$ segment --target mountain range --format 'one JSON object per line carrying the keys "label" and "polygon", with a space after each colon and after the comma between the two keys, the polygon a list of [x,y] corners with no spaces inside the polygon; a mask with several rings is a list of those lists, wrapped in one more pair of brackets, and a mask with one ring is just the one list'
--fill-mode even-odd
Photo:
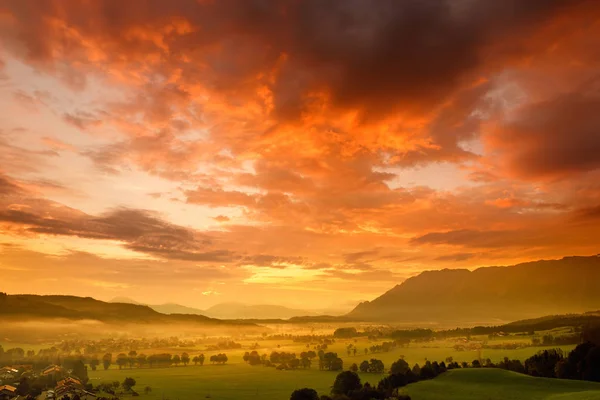
{"label": "mountain range", "polygon": [[493,323],[538,317],[542,315],[576,313],[600,309],[600,256],[566,257],[559,260],[544,260],[519,264],[507,267],[482,267],[472,271],[465,269],[448,269],[424,272],[403,282],[374,300],[361,303],[346,316],[351,319],[369,321],[430,323],[455,322],[464,324],[475,323]]}
{"label": "mountain range", "polygon": [[600,309],[600,256],[585,257],[568,257],[558,260],[543,260],[506,267],[482,267],[472,271],[465,269],[448,269],[423,272],[405,281],[373,300],[360,303],[355,309],[343,316],[330,316],[274,305],[246,305],[238,303],[225,303],[203,310],[170,303],[152,306],[143,305],[127,298],[116,298],[111,302],[104,302],[87,297],[63,296],[13,295],[0,294],[0,318],[17,319],[24,317],[61,318],[76,320],[88,319],[109,322],[149,323],[188,323],[210,325],[247,325],[274,322],[282,323],[370,321],[420,326],[444,325],[464,326],[480,324],[498,325],[507,322],[549,315],[579,313]]}
{"label": "mountain range", "polygon": [[242,325],[251,326],[254,324],[248,322],[216,319],[201,315],[183,314],[163,314],[147,306],[138,304],[105,302],[88,297],[67,296],[59,295],[8,295],[0,292],[0,315],[5,320],[41,319],[60,318],[71,320],[93,320],[111,323],[128,323],[169,324],[178,323],[210,325]]}
{"label": "mountain range", "polygon": [[[295,317],[315,316],[327,314],[322,312],[289,308],[284,306],[264,304],[265,305],[249,305],[241,303],[232,302],[228,303],[220,303],[204,310],[173,303],[169,303],[147,306],[158,312],[166,314],[187,314],[202,315],[214,318],[223,319],[263,319],[267,320],[276,319],[289,319]],[[126,297],[117,297],[109,301],[112,303],[143,304]]]}

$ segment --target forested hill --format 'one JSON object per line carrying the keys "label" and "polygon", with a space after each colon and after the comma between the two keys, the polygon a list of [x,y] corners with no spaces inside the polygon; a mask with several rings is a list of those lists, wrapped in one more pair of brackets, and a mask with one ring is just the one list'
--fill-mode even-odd
{"label": "forested hill", "polygon": [[417,323],[453,322],[462,323],[490,323],[538,317],[542,315],[577,313],[600,309],[600,256],[568,257],[558,260],[545,260],[520,264],[508,267],[484,267],[471,271],[462,269],[427,271],[408,279],[372,301],[360,304],[346,316],[355,319],[393,322],[398,321]]}
{"label": "forested hill", "polygon": [[89,297],[65,296],[17,295],[8,295],[1,293],[0,298],[0,315],[3,319],[44,318],[42,319],[61,318],[73,320],[96,320],[106,322],[151,323],[194,323],[210,325],[254,325],[250,323],[242,321],[226,321],[207,317],[202,315],[172,314],[168,315],[160,313],[147,306],[134,304],[116,303],[103,302]]}

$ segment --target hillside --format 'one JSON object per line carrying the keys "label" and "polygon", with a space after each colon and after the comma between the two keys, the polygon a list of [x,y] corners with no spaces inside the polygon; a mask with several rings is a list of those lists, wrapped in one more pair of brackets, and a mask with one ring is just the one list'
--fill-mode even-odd
{"label": "hillside", "polygon": [[538,378],[499,369],[481,368],[479,369],[460,369],[448,371],[434,379],[423,381],[409,385],[402,389],[403,393],[409,394],[412,398],[422,400],[444,400],[448,399],[475,400],[485,399],[490,400],[503,400],[507,399],[520,400],[585,400],[600,399],[600,383],[560,379]]}
{"label": "hillside", "polygon": [[160,313],[147,306],[137,304],[104,302],[88,297],[51,295],[47,296],[35,295],[10,295],[0,294],[0,315],[5,319],[33,319],[37,318],[44,319],[62,318],[73,320],[94,320],[106,322],[148,323],[159,324],[186,323],[194,323],[206,325],[244,325],[249,326],[254,324],[238,321],[225,321],[200,315],[180,314],[172,314],[168,315]]}
{"label": "hillside", "polygon": [[568,257],[558,260],[545,260],[520,264],[508,267],[484,267],[471,271],[463,269],[427,271],[409,279],[370,302],[363,302],[347,315],[351,318],[365,320],[415,322],[414,323],[454,322],[464,324],[477,323],[495,324],[501,322],[538,317],[540,315],[577,313],[600,309],[600,293],[597,289],[600,278],[600,256],[590,257]]}

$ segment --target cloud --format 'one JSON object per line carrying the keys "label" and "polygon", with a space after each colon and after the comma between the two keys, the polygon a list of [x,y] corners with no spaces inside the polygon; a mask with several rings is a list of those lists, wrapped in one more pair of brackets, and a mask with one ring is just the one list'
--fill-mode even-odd
{"label": "cloud", "polygon": [[488,231],[468,230],[460,230],[444,232],[434,232],[428,233],[422,236],[411,239],[412,244],[434,244],[463,245],[473,247],[486,247],[507,246],[519,244],[519,236],[521,236],[518,232],[510,231]]}
{"label": "cloud", "polygon": [[[600,116],[597,111],[600,107],[600,91],[594,95],[586,95],[579,93],[563,95],[554,99],[524,106],[498,128],[491,139],[497,149],[502,151],[511,173],[529,179],[542,178],[564,178],[576,173],[580,173],[600,168],[600,161],[597,155],[600,151]],[[519,144],[516,148],[515,143]]]}
{"label": "cloud", "polygon": [[16,184],[13,180],[0,174],[0,194],[1,196],[12,195],[18,193],[22,191],[22,188]]}
{"label": "cloud", "polygon": [[[11,89],[0,102],[18,105],[4,116],[20,130],[0,131],[0,216],[3,230],[13,240],[61,240],[68,249],[75,237],[139,255],[156,266],[177,265],[186,278],[200,265],[211,279],[220,277],[221,266],[237,278],[254,268],[285,282],[294,272],[329,291],[332,279],[339,294],[384,288],[391,282],[448,261],[467,267],[589,252],[597,246],[596,208],[600,201],[597,129],[598,89],[598,3],[589,1],[545,0],[492,2],[484,0],[432,1],[281,1],[275,4],[257,0],[214,2],[139,0],[129,1],[20,0],[1,5],[0,42],[3,72]],[[84,193],[75,199],[64,192],[75,185]],[[113,260],[89,260],[97,269]],[[128,282],[100,276],[98,282]],[[230,295],[240,288],[223,289]]]}
{"label": "cloud", "polygon": [[472,258],[476,255],[472,253],[453,253],[455,254],[450,254],[442,256],[436,257],[435,260],[440,261],[445,261],[458,262],[467,260]]}
{"label": "cloud", "polygon": [[68,123],[82,130],[85,130],[92,127],[96,127],[102,125],[102,120],[98,119],[92,114],[88,112],[82,111],[78,111],[74,113],[65,113],[62,118]]}

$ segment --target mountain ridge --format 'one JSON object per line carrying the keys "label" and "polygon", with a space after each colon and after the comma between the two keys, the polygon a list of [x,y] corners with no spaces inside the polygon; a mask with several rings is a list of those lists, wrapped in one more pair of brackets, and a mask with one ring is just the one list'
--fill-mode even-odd
{"label": "mountain ridge", "polygon": [[25,294],[9,295],[2,293],[0,297],[0,316],[7,318],[21,318],[25,316],[32,318],[62,318],[72,320],[94,320],[112,323],[157,323],[161,324],[178,323],[194,323],[208,325],[237,325],[256,326],[255,323],[236,320],[222,320],[201,315],[185,314],[163,314],[145,305],[114,302],[116,303],[106,302],[88,297],[83,297],[63,295],[41,295]]}
{"label": "mountain ridge", "polygon": [[[174,303],[167,303],[155,305],[148,304],[147,306],[158,312],[165,314],[186,314],[201,315],[213,318],[234,320],[247,319],[258,320],[263,319],[267,320],[276,319],[288,319],[298,317],[307,317],[325,315],[316,311],[302,310],[278,305],[268,304],[261,304],[251,305],[238,302],[226,302],[216,304],[204,310]],[[115,297],[108,302],[113,303],[120,303],[127,304],[146,305],[130,298],[126,297]]]}
{"label": "mountain ridge", "polygon": [[416,276],[407,279],[373,300],[361,303],[345,316],[357,319],[381,321],[403,321],[407,320],[420,321],[465,321],[500,320],[507,321],[530,318],[541,315],[563,313],[578,313],[600,308],[600,293],[597,289],[597,284],[600,280],[600,256],[571,256],[556,260],[540,260],[504,267],[495,266],[478,268],[471,271],[467,269],[450,269],[425,271]]}

